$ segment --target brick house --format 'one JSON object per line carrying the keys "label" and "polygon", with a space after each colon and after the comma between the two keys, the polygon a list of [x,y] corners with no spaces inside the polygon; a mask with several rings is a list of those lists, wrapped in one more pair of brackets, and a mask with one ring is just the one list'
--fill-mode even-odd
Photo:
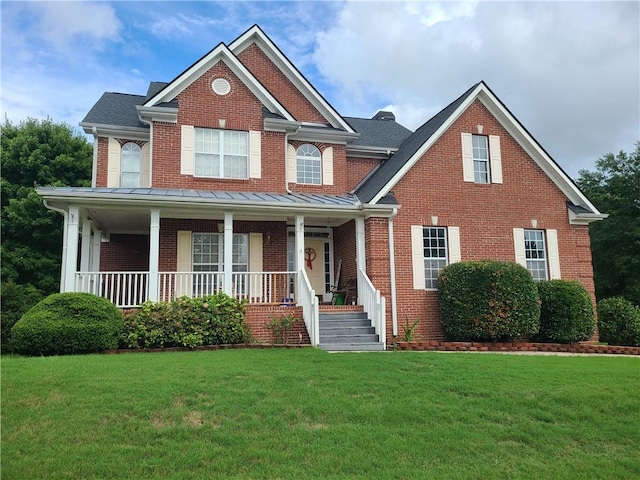
{"label": "brick house", "polygon": [[[588,224],[604,217],[483,82],[474,85],[413,133],[396,122],[392,113],[379,111],[372,119],[342,117],[314,88],[257,25],[229,44],[221,43],[168,83],[152,82],[145,96],[105,92],[79,125],[95,137],[92,188],[38,188],[48,207],[65,215],[61,291],[86,291],[107,297],[122,308],[132,308],[146,300],[166,301],[181,295],[199,296],[221,291],[249,301],[248,319],[255,337],[265,341],[264,320],[271,314],[293,308],[304,318],[305,334],[313,345],[338,348],[382,349],[396,338],[404,318],[421,319],[417,333],[424,339],[443,340],[437,304],[437,276],[446,264],[462,260],[490,259],[520,262],[538,279],[557,278],[577,279],[594,295]],[[331,337],[326,318],[345,326],[344,314],[363,317],[365,326],[352,328],[353,337],[338,328]],[[336,288],[342,291],[348,282],[347,307],[331,305]]]}

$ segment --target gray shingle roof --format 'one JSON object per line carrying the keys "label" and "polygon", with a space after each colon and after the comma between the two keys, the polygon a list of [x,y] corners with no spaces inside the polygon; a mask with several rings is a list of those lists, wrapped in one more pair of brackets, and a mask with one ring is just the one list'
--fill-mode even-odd
{"label": "gray shingle roof", "polygon": [[144,102],[146,102],[158,93],[167,86],[170,84],[166,82],[155,82],[151,81],[149,85]]}
{"label": "gray shingle roof", "polygon": [[[411,159],[416,152],[446,121],[474,90],[478,84],[475,84],[457,99],[442,110],[420,127],[411,135],[404,140],[397,151],[390,159],[385,162],[353,192],[357,195],[361,202],[366,203],[370,202],[383,187],[400,171],[407,161]],[[379,123],[389,123],[391,122],[385,121]]]}
{"label": "gray shingle roof", "polygon": [[144,100],[145,96],[109,92],[105,92],[87,114],[81,123],[109,125],[129,127],[149,128],[148,125],[139,121],[136,106],[142,104]]}
{"label": "gray shingle roof", "polygon": [[352,117],[343,117],[360,135],[351,145],[390,148],[398,148],[403,141],[413,133],[411,131],[393,120],[381,120]]}

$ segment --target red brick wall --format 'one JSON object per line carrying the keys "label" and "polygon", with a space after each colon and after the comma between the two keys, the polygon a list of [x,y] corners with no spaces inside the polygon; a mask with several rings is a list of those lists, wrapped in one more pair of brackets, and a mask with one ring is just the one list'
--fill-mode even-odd
{"label": "red brick wall", "polygon": [[337,275],[338,260],[342,259],[342,264],[339,282],[342,288],[346,281],[353,278],[357,278],[356,261],[356,249],[355,222],[352,220],[340,226],[333,229],[334,243],[334,265],[336,270],[333,275]]}
{"label": "red brick wall", "polygon": [[[439,226],[460,226],[462,260],[490,259],[514,262],[513,228],[531,228],[531,219],[537,219],[539,229],[558,229],[561,276],[565,279],[578,279],[595,298],[587,227],[569,225],[565,197],[546,175],[507,133],[480,102],[476,101],[429,150],[392,190],[402,207],[394,223],[396,274],[399,324],[403,324],[405,316],[421,319],[417,332],[424,340],[439,340],[444,338],[440,324],[436,291],[414,291],[411,252],[411,225],[431,225],[431,216],[438,216]],[[500,135],[504,184],[479,184],[463,182],[461,142],[460,132],[475,133],[477,124],[484,125],[483,135]],[[388,268],[388,255],[384,251],[387,227],[370,218],[367,222],[367,266],[374,285],[382,290],[391,306],[384,275]],[[390,324],[390,308],[388,308],[388,327]]]}
{"label": "red brick wall", "polygon": [[310,339],[303,320],[302,307],[288,307],[257,305],[248,305],[246,313],[246,322],[250,326],[252,339],[260,343],[273,343],[272,331],[266,328],[266,324],[272,316],[278,318],[283,315],[293,313],[300,321],[294,323],[289,334],[288,345],[310,345]]}
{"label": "red brick wall", "polygon": [[[326,194],[346,194],[349,190],[348,186],[351,182],[352,173],[348,167],[346,157],[346,150],[344,145],[330,144],[315,142],[310,143],[316,146],[322,154],[327,147],[333,147],[333,185],[315,185],[288,183],[288,187],[291,191],[299,193]],[[290,141],[289,143],[296,149],[301,145],[311,142]]]}
{"label": "red brick wall", "polygon": [[144,235],[110,234],[110,242],[102,243],[100,249],[100,271],[148,271],[149,267],[149,235]]}
{"label": "red brick wall", "polygon": [[326,120],[297,89],[277,67],[272,63],[257,45],[251,45],[237,56],[239,59],[251,72],[287,110],[295,119],[299,121],[319,123],[328,123]]}
{"label": "red brick wall", "polygon": [[348,172],[348,175],[345,175],[346,179],[346,191],[350,191],[354,189],[357,184],[375,167],[380,163],[380,160],[355,157],[347,157],[347,163],[345,172]]}

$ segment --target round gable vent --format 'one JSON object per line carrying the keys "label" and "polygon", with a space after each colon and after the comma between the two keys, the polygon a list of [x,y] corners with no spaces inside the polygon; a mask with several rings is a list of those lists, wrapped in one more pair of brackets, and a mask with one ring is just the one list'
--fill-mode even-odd
{"label": "round gable vent", "polygon": [[227,95],[231,90],[231,85],[226,79],[222,78],[215,78],[212,83],[212,88],[215,93],[219,95]]}

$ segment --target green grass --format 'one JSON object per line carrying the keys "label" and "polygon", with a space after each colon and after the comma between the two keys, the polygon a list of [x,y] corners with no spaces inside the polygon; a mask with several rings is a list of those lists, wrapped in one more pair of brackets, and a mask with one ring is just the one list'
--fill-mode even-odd
{"label": "green grass", "polygon": [[330,354],[312,349],[292,350],[273,349],[30,358],[2,357],[2,440],[1,463],[3,479],[218,478],[534,478],[607,479],[640,478],[640,358],[426,353],[414,352]]}

